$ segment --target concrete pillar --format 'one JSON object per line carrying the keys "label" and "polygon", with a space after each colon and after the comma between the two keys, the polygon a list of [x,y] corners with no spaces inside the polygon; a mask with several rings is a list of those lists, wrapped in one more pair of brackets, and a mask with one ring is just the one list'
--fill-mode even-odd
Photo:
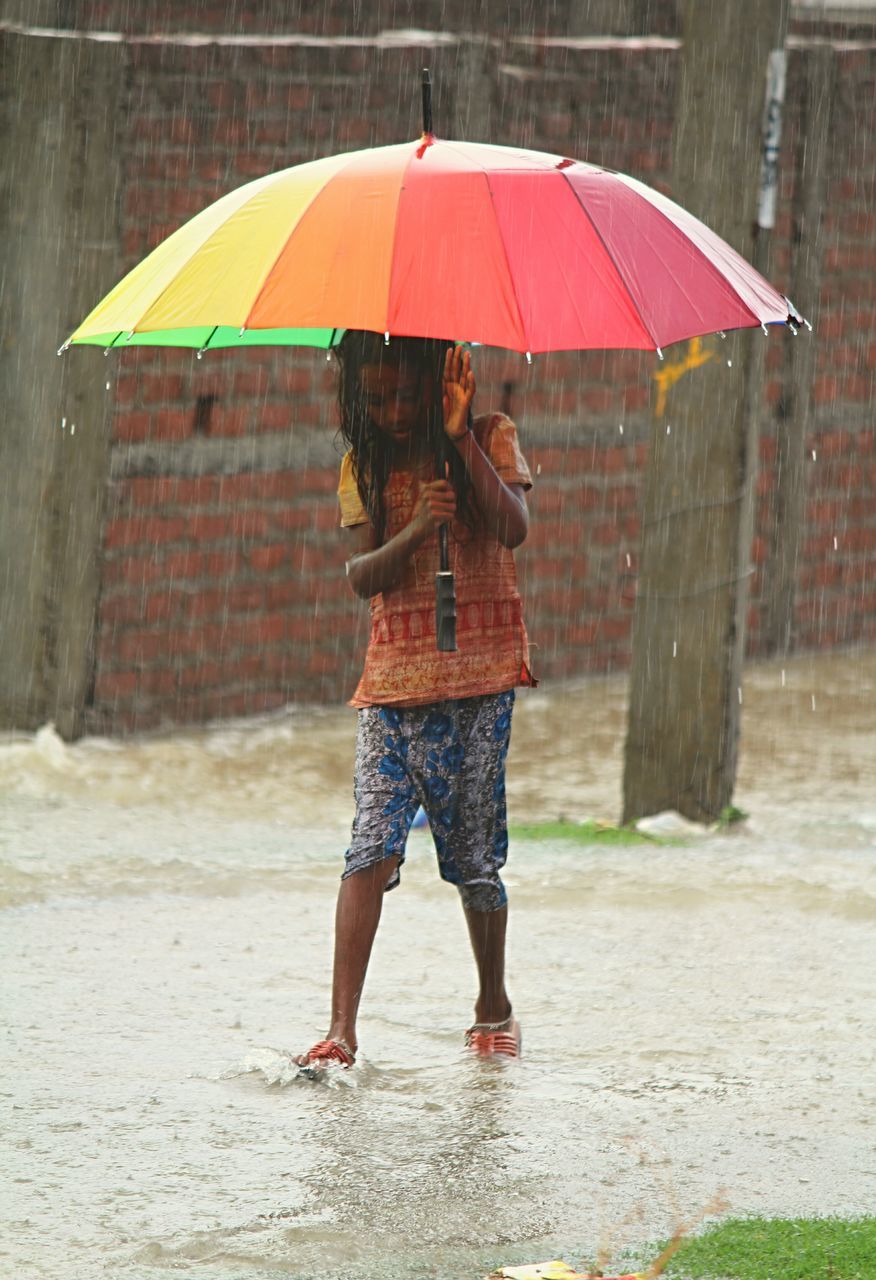
{"label": "concrete pillar", "polygon": [[[0,237],[4,246],[0,292],[4,318],[0,384],[0,728],[32,728],[51,718],[67,738],[79,733],[92,675],[92,644],[99,583],[98,563],[103,502],[109,463],[110,396],[105,388],[108,371],[98,350],[70,350],[61,359],[55,354],[63,339],[121,273],[118,201],[120,162],[118,140],[124,60],[124,47],[74,39],[5,33],[0,36],[0,112],[4,141],[0,202]],[[69,7],[59,3],[54,18],[40,5],[40,19],[59,27]],[[7,5],[2,16],[12,18],[21,6]]]}
{"label": "concrete pillar", "polygon": [[[752,341],[765,342],[761,332],[743,331],[726,339],[704,338],[690,369],[671,389],[665,414],[655,419],[646,480],[639,582],[634,623],[629,722],[625,753],[624,820],[672,808],[699,822],[715,819],[731,800],[736,771],[741,689],[741,636],[752,539],[743,549],[756,468],[756,449],[751,442],[751,385],[746,376]],[[758,197],[766,68],[770,50],[781,42],[787,10],[782,0],[687,0],[680,86],[673,143],[673,195],[750,260]],[[667,358],[685,357],[677,347]]]}

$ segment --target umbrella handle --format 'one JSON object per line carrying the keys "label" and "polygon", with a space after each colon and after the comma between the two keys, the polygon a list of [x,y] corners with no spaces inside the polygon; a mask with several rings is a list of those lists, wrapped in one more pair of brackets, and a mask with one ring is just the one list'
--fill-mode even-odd
{"label": "umbrella handle", "polygon": [[438,652],[453,652],[457,651],[456,636],[456,605],[454,575],[449,567],[448,524],[442,524],[439,528],[439,571],[436,575],[436,641]]}

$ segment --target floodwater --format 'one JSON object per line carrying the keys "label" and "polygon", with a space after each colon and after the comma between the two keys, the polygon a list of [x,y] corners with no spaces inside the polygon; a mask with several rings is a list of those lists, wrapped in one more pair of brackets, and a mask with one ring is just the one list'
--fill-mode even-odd
{"label": "floodwater", "polygon": [[[333,1087],[289,1080],[288,1058],[325,1030],[333,903],[349,819],[354,716],[346,707],[151,739],[64,745],[49,731],[0,740],[0,881],[5,1002],[2,1085],[6,1151],[0,1272],[22,1278],[317,1277],[477,1279],[495,1265],[561,1256],[577,1264],[644,1246],[697,1215],[723,1190],[733,1214],[871,1213],[876,1189],[873,1043],[876,1030],[876,651],[749,666],[745,676],[743,748],[736,802],[751,815],[742,828],[668,846],[584,846],[558,840],[513,839],[507,879],[511,896],[510,989],[524,1028],[524,1059],[505,1065],[468,1059],[460,1047],[476,987],[456,894],[438,881],[427,832],[414,833],[402,888],[389,896],[363,1003],[361,1064]],[[519,697],[509,771],[511,821],[618,817],[626,681],[609,678],[559,686]]]}

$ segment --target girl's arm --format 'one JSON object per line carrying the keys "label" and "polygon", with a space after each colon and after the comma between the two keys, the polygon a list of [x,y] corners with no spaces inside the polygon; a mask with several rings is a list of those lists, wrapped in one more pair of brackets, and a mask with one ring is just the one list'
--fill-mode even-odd
{"label": "girl's arm", "polygon": [[465,464],[486,529],[505,547],[512,549],[524,542],[528,532],[528,510],[522,484],[505,484],[500,478],[468,427],[469,411],[476,389],[469,351],[458,345],[446,352],[443,380],[443,402],[446,433]]}
{"label": "girl's arm", "polygon": [[415,551],[443,523],[452,521],[456,512],[456,500],[453,488],[446,480],[437,480],[421,487],[410,523],[384,544],[375,546],[375,531],[370,524],[357,525],[351,529],[354,551],[346,563],[346,571],[353,591],[360,597],[368,599],[379,593],[392,590],[397,584],[406,565]]}
{"label": "girl's arm", "polygon": [[455,440],[454,445],[466,466],[485,528],[505,547],[513,549],[524,541],[528,532],[528,513],[524,485],[502,481],[470,430]]}

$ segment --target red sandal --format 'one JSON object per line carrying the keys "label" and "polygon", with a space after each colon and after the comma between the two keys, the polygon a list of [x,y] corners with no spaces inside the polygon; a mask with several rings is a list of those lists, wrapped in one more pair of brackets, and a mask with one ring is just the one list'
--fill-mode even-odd
{"label": "red sandal", "polygon": [[343,1069],[348,1069],[355,1064],[355,1056],[346,1043],[340,1040],[327,1039],[318,1042],[306,1053],[297,1060],[299,1066],[306,1072],[336,1065]]}
{"label": "red sandal", "polygon": [[496,1056],[514,1058],[520,1057],[522,1037],[520,1026],[512,1013],[504,1022],[494,1024],[476,1023],[465,1032],[465,1045],[482,1058]]}

